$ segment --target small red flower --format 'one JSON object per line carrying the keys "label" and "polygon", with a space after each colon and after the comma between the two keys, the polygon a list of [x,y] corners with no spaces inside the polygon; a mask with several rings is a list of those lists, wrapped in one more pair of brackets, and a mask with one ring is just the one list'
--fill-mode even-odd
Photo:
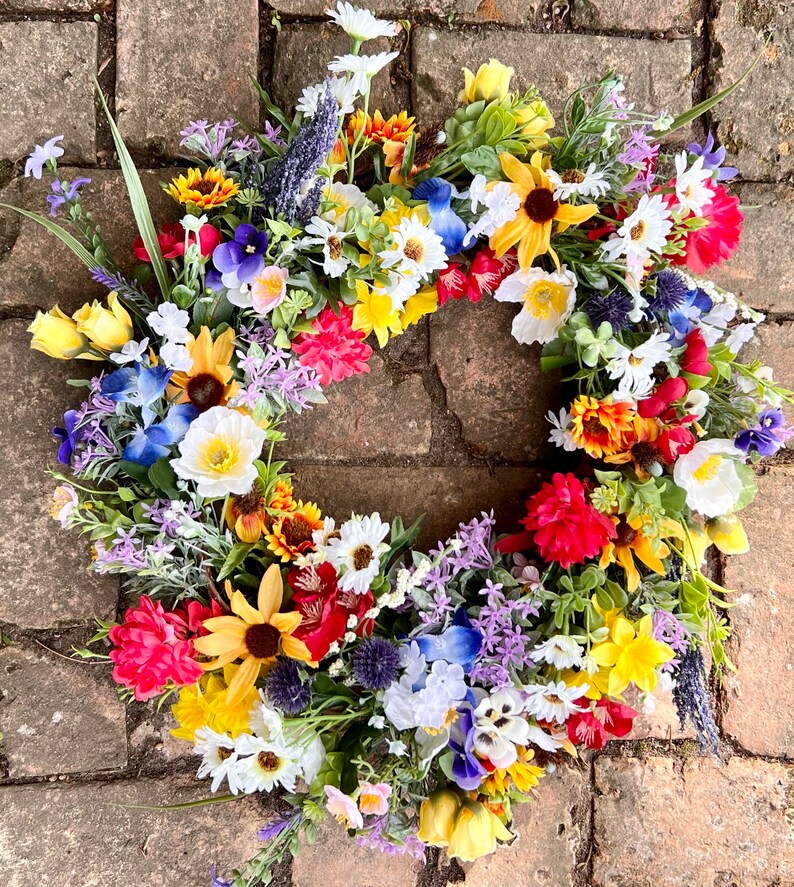
{"label": "small red flower", "polygon": [[[181,257],[184,253],[184,246],[185,232],[180,224],[165,223],[158,234],[158,241],[164,259],[169,260]],[[199,246],[203,257],[211,256],[214,250],[222,240],[222,236],[219,230],[210,224],[204,224],[199,231]],[[133,254],[139,261],[150,263],[150,258],[142,239],[139,235],[133,242]],[[195,243],[195,234],[191,233],[188,242],[191,244]]]}
{"label": "small red flower", "polygon": [[689,386],[686,380],[681,377],[670,377],[656,387],[650,396],[640,401],[637,406],[637,412],[643,418],[656,418],[666,411],[672,404],[681,399],[687,394]]}
{"label": "small red flower", "polygon": [[596,708],[603,711],[605,729],[614,736],[621,738],[627,735],[632,729],[633,721],[638,715],[637,711],[627,705],[603,698],[596,703]]}
{"label": "small red flower", "polygon": [[674,463],[678,457],[687,453],[693,448],[696,441],[695,435],[688,429],[679,425],[663,429],[654,443],[665,463],[669,465]]}
{"label": "small red flower", "polygon": [[506,255],[499,259],[490,248],[486,247],[476,255],[469,270],[468,290],[466,294],[470,301],[474,303],[479,302],[484,294],[493,294],[507,275],[515,268],[515,255],[511,256],[509,261],[505,263]]}
{"label": "small red flower", "polygon": [[724,185],[713,185],[714,194],[711,200],[703,207],[702,216],[709,224],[703,227],[692,230],[688,233],[685,242],[683,255],[670,257],[673,263],[686,265],[696,274],[701,275],[730,257],[738,248],[741,236],[744,218],[739,206],[739,198],[729,195]]}
{"label": "small red flower", "polygon": [[708,347],[703,337],[701,329],[694,329],[686,336],[686,349],[680,361],[680,366],[683,371],[694,375],[705,376],[710,373],[712,366],[708,360]]}
{"label": "small red flower", "polygon": [[450,262],[438,275],[436,285],[440,305],[444,305],[449,300],[461,300],[466,296],[468,287],[468,278],[460,262]]}
{"label": "small red flower", "polygon": [[174,612],[182,618],[187,625],[190,634],[196,636],[204,636],[210,633],[203,625],[204,620],[214,617],[224,615],[224,612],[216,600],[211,601],[210,605],[206,606],[197,600],[191,600],[177,607]]}
{"label": "small red flower", "polygon": [[566,725],[569,740],[576,744],[585,744],[588,749],[602,749],[607,742],[607,733],[601,720],[598,719],[592,709],[580,712],[576,712],[567,720]]}

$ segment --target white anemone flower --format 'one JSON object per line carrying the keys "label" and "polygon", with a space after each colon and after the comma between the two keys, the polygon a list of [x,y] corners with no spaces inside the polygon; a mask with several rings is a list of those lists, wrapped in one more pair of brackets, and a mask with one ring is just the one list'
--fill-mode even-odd
{"label": "white anemone flower", "polygon": [[698,156],[691,167],[687,170],[688,156],[686,151],[682,151],[675,157],[676,175],[674,182],[676,197],[680,205],[686,210],[697,216],[701,216],[705,205],[710,202],[714,195],[714,191],[711,186],[712,180],[712,171],[704,167],[704,156]]}
{"label": "white anemone flower", "polygon": [[[347,78],[334,76],[329,78],[332,93],[337,102],[339,115],[344,116],[353,112],[359,92]],[[319,102],[326,94],[326,81],[304,88],[301,96],[296,105],[296,110],[302,113],[304,117],[311,118],[315,116]]]}
{"label": "white anemone flower", "polygon": [[614,262],[624,255],[628,270],[635,281],[641,280],[644,266],[653,253],[660,253],[666,244],[666,240],[672,229],[673,224],[669,210],[665,204],[663,196],[658,194],[650,196],[645,194],[641,198],[635,211],[628,216],[615,234],[602,245],[602,249],[609,261]]}
{"label": "white anemone flower", "polygon": [[206,411],[193,421],[179,446],[180,458],[171,460],[171,465],[178,476],[184,479],[196,482],[198,492],[202,497],[214,498],[234,494],[241,495],[249,491],[258,473],[253,461],[260,457],[267,433],[257,425],[251,417],[223,406],[216,406]]}
{"label": "white anemone flower", "polygon": [[519,343],[529,344],[535,342],[546,343],[555,339],[560,329],[572,312],[575,305],[577,281],[575,275],[563,265],[559,272],[548,273],[537,267],[517,271],[503,280],[493,296],[497,301],[523,303],[523,307],[513,320],[512,334]]}
{"label": "white anemone flower", "polygon": [[355,516],[341,525],[339,531],[339,536],[329,540],[326,549],[327,559],[338,571],[345,570],[339,581],[340,589],[362,595],[366,593],[380,569],[380,559],[388,550],[389,546],[383,541],[389,532],[389,525],[381,520],[378,512],[363,517]]}
{"label": "white anemone flower", "polygon": [[333,73],[350,75],[350,83],[358,93],[363,94],[368,90],[368,81],[394,60],[400,54],[397,52],[384,52],[369,56],[360,56],[349,54],[336,57],[328,66],[329,70]]}
{"label": "white anemone flower", "polygon": [[644,343],[631,349],[617,342],[615,343],[616,353],[607,365],[610,379],[619,380],[616,394],[623,398],[630,397],[640,398],[647,396],[653,387],[654,382],[653,371],[655,366],[670,359],[671,347],[667,332],[653,333]]}
{"label": "white anemone flower", "polygon": [[350,263],[349,259],[343,254],[343,239],[349,235],[339,230],[336,226],[318,216],[314,216],[306,227],[306,232],[312,236],[303,241],[308,245],[322,245],[323,251],[323,272],[332,278],[338,278],[344,273]]}
{"label": "white anemone flower", "polygon": [[302,774],[298,756],[298,750],[288,747],[282,742],[269,740],[247,734],[242,734],[235,740],[235,746],[239,756],[235,766],[236,777],[243,792],[249,794],[256,792],[270,792],[278,785],[292,792],[295,788],[295,780]]}
{"label": "white anemone flower", "polygon": [[582,710],[576,702],[588,688],[584,685],[569,688],[564,681],[554,682],[547,684],[538,684],[523,686],[526,697],[524,705],[525,711],[533,715],[539,720],[563,724],[574,713]]}
{"label": "white anemone flower", "polygon": [[202,756],[202,761],[197,773],[198,778],[212,777],[211,792],[216,792],[225,778],[228,782],[229,788],[232,794],[237,794],[242,790],[235,770],[239,755],[234,742],[227,734],[214,731],[208,727],[204,726],[195,731],[195,746],[192,753]]}
{"label": "white anemone flower", "polygon": [[673,472],[675,483],[686,491],[686,504],[691,510],[711,518],[728,514],[734,510],[743,490],[743,484],[737,466],[742,454],[729,439],[716,438],[699,442],[687,453],[679,457],[675,464]]}
{"label": "white anemone flower", "polygon": [[360,42],[381,37],[394,37],[397,33],[397,26],[392,22],[385,20],[377,19],[369,10],[356,7],[349,3],[339,0],[335,9],[327,9],[326,14],[352,38]]}
{"label": "white anemone flower", "polygon": [[378,253],[384,268],[391,268],[404,275],[424,279],[435,271],[445,268],[448,262],[442,239],[435,231],[425,225],[417,218],[406,217],[401,219],[399,225],[393,232],[394,246]]}
{"label": "white anemone flower", "polygon": [[611,186],[602,171],[596,171],[596,164],[592,161],[585,172],[577,169],[565,170],[561,173],[551,169],[547,170],[547,177],[554,187],[554,200],[568,200],[573,194],[585,198],[601,198],[608,192]]}
{"label": "white anemone flower", "polygon": [[582,647],[573,637],[564,635],[555,635],[545,641],[534,648],[531,653],[534,660],[541,660],[559,669],[578,667],[582,666],[583,658]]}
{"label": "white anemone flower", "polygon": [[473,744],[476,750],[498,768],[510,767],[517,759],[516,745],[525,745],[529,735],[529,725],[526,718],[522,716],[523,706],[520,692],[512,687],[492,693],[481,700],[473,712],[474,725]]}

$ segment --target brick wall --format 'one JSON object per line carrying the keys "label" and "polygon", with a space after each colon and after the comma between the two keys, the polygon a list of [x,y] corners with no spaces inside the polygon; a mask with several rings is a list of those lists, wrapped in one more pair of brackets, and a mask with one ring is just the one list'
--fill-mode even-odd
{"label": "brick wall", "polygon": [[[231,865],[255,849],[255,829],[269,814],[251,800],[165,815],[115,808],[113,803],[162,803],[204,796],[182,744],[169,739],[164,715],[118,702],[105,665],[75,663],[62,657],[89,636],[91,617],[116,614],[118,587],[85,573],[86,546],[58,529],[48,516],[50,447],[47,433],[66,403],[69,369],[29,350],[25,328],[36,309],[58,303],[70,310],[99,293],[72,255],[26,220],[0,213],[1,460],[5,481],[0,489],[0,630],[13,643],[0,650],[0,800],[0,858],[10,886],[127,884],[179,886],[204,884],[210,861]],[[616,885],[769,885],[794,883],[794,841],[790,828],[790,760],[794,755],[794,720],[788,712],[794,689],[794,531],[790,526],[791,469],[784,455],[760,478],[761,496],[747,514],[753,553],[722,566],[727,583],[737,591],[732,652],[740,672],[715,693],[728,763],[699,759],[687,734],[679,734],[669,701],[647,716],[631,742],[617,742],[547,779],[538,803],[519,810],[520,840],[508,851],[464,869],[432,854],[426,867],[363,853],[328,825],[319,842],[278,875],[284,885],[441,885],[464,880],[482,887]],[[394,44],[405,52],[375,81],[374,96],[385,113],[407,106],[425,125],[445,117],[460,86],[460,68],[495,57],[514,66],[518,85],[537,84],[552,105],[579,83],[613,67],[627,75],[629,93],[640,108],[680,111],[720,90],[741,72],[770,37],[762,62],[750,80],[706,119],[742,171],[741,198],[748,207],[744,245],[716,278],[771,315],[756,352],[775,367],[782,382],[794,387],[794,188],[794,6],[773,0],[460,0],[375,0],[370,8],[413,24]],[[88,201],[120,256],[135,232],[109,137],[93,98],[91,75],[98,73],[160,219],[176,215],[158,185],[179,162],[178,131],[190,118],[260,120],[252,74],[280,101],[288,105],[346,43],[323,20],[324,1],[310,0],[0,0],[0,201],[41,209],[45,188],[18,175],[30,144],[63,132],[67,149],[63,164],[92,177]],[[295,467],[299,488],[331,513],[373,508],[410,517],[427,512],[425,541],[432,542],[475,511],[492,504],[506,527],[551,463],[543,414],[561,404],[557,378],[539,374],[536,350],[518,347],[508,335],[511,309],[493,304],[451,304],[394,342],[373,360],[372,372],[337,387],[330,404],[291,424],[285,453]]]}

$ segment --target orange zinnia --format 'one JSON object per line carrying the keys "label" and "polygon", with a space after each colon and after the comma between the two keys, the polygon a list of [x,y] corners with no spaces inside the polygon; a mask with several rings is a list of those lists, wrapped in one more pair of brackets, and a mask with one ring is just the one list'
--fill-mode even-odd
{"label": "orange zinnia", "polygon": [[241,592],[233,590],[227,580],[226,589],[234,615],[213,617],[203,621],[203,627],[211,633],[194,639],[194,647],[200,654],[217,658],[201,664],[205,670],[215,670],[241,658],[242,663],[228,686],[226,706],[234,706],[254,686],[259,676],[262,665],[273,662],[279,654],[314,665],[311,655],[304,642],[292,637],[303,619],[299,612],[279,613],[283,598],[283,584],[279,567],[274,563],[266,571],[260,583],[256,610],[251,606]]}
{"label": "orange zinnia", "polygon": [[269,549],[275,553],[284,562],[291,560],[314,547],[312,536],[314,531],[322,529],[323,523],[320,510],[315,503],[299,501],[297,507],[293,512],[284,514],[276,519],[273,523],[271,531],[266,537]]}
{"label": "orange zinnia", "polygon": [[557,231],[561,232],[571,225],[584,222],[597,212],[596,204],[569,205],[561,203],[554,198],[554,189],[543,168],[548,165],[541,152],[537,151],[532,155],[530,164],[524,164],[508,153],[502,153],[499,157],[503,172],[511,182],[511,190],[520,198],[521,203],[515,217],[495,231],[490,240],[490,247],[500,259],[509,249],[517,244],[519,265],[524,270],[529,268],[536,257],[548,253],[559,269],[559,258],[550,243],[553,222],[557,222]]}
{"label": "orange zinnia", "polygon": [[577,446],[584,448],[587,454],[597,459],[612,455],[624,449],[626,436],[632,431],[634,414],[632,405],[625,402],[613,403],[582,395],[571,404],[571,415],[572,419],[571,436]]}
{"label": "orange zinnia", "polygon": [[214,406],[223,405],[237,393],[238,385],[233,379],[233,372],[230,362],[234,351],[235,335],[233,328],[227,329],[213,341],[209,327],[202,327],[198,338],[191,337],[185,345],[194,363],[188,372],[174,372],[170,380],[169,392],[172,396],[180,391],[179,403],[190,402],[202,412]]}
{"label": "orange zinnia", "polygon": [[198,168],[190,168],[186,175],[180,175],[172,179],[172,183],[163,186],[164,190],[178,202],[182,204],[193,204],[201,210],[210,210],[223,205],[240,191],[239,184],[231,178],[225,176],[222,170],[211,166],[203,172]]}
{"label": "orange zinnia", "polygon": [[414,117],[409,117],[406,111],[401,111],[399,115],[393,115],[385,121],[380,111],[376,110],[372,116],[364,113],[363,109],[359,109],[347,119],[346,129],[348,144],[353,144],[359,132],[363,129],[364,138],[368,141],[380,144],[388,141],[401,142],[406,143],[415,129]]}

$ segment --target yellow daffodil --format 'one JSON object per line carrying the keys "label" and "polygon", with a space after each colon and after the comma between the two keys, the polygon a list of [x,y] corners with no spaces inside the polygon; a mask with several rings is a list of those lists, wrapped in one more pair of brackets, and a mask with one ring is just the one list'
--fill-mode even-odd
{"label": "yellow daffodil", "polygon": [[458,96],[459,102],[467,104],[482,100],[486,102],[497,101],[506,97],[509,92],[510,81],[514,73],[514,69],[503,64],[497,60],[491,58],[487,64],[481,64],[475,75],[467,68],[463,68],[464,82],[464,88]]}
{"label": "yellow daffodil", "polygon": [[170,707],[179,727],[170,731],[174,737],[193,742],[196,730],[203,726],[207,726],[219,733],[228,733],[233,739],[241,734],[249,731],[249,718],[251,710],[259,698],[257,690],[253,687],[238,701],[233,706],[228,703],[228,686],[241,666],[234,664],[227,664],[223,669],[222,675],[218,673],[205,674],[198,683],[180,689],[178,701]]}
{"label": "yellow daffodil", "polygon": [[394,309],[390,296],[376,289],[370,289],[364,281],[358,279],[356,286],[358,301],[354,308],[352,325],[354,330],[362,331],[367,335],[374,332],[381,347],[385,346],[388,341],[390,334],[397,335],[402,332],[402,324],[398,313]]}
{"label": "yellow daffodil", "polygon": [[223,205],[239,192],[239,184],[225,175],[221,169],[211,167],[202,172],[200,168],[190,168],[186,175],[180,175],[172,179],[172,183],[163,186],[164,190],[180,204],[193,204],[201,210],[210,210]]}
{"label": "yellow daffodil", "polygon": [[304,642],[292,636],[303,618],[299,612],[279,613],[283,598],[283,585],[279,566],[272,564],[261,579],[256,610],[251,606],[241,592],[233,590],[227,581],[226,588],[234,615],[214,617],[205,620],[203,624],[210,634],[194,639],[194,646],[200,654],[216,658],[202,665],[207,670],[217,669],[242,658],[242,664],[230,682],[228,689],[227,704],[234,705],[241,701],[255,684],[262,666],[275,661],[278,653],[313,665],[310,653]]}
{"label": "yellow daffodil", "polygon": [[707,536],[723,554],[735,555],[746,553],[750,547],[746,533],[739,518],[734,513],[724,516],[710,519],[706,522],[705,529]]}
{"label": "yellow daffodil", "polygon": [[66,360],[77,358],[96,360],[104,360],[101,355],[91,353],[88,339],[77,330],[77,323],[56,306],[46,313],[38,311],[27,332],[32,333],[31,348],[38,350],[53,358]]}
{"label": "yellow daffodil", "polygon": [[568,687],[587,687],[584,695],[588,699],[597,701],[608,694],[610,668],[606,667],[600,667],[591,674],[586,670],[567,669],[562,671],[561,678]]}
{"label": "yellow daffodil", "polygon": [[461,798],[456,792],[448,789],[437,789],[426,799],[422,803],[420,809],[420,826],[418,834],[419,840],[434,847],[445,847],[449,844],[455,820],[460,808]]}
{"label": "yellow daffodil", "polygon": [[521,163],[518,159],[506,152],[499,156],[503,172],[510,182],[513,193],[519,197],[521,202],[518,211],[513,219],[497,229],[490,239],[490,245],[499,259],[512,247],[517,245],[519,263],[521,270],[528,270],[536,257],[549,253],[558,269],[560,265],[557,254],[551,246],[552,223],[557,222],[557,231],[561,232],[571,225],[583,223],[597,212],[596,204],[573,205],[560,203],[554,196],[554,189],[545,171],[549,161],[537,150],[532,156],[530,164]]}
{"label": "yellow daffodil", "polygon": [[454,823],[447,850],[448,856],[465,861],[473,861],[496,850],[497,840],[508,841],[514,837],[493,811],[487,805],[464,797]]}
{"label": "yellow daffodil", "polygon": [[608,690],[610,696],[616,697],[622,694],[632,682],[643,692],[651,693],[656,689],[658,667],[674,658],[674,652],[668,645],[653,639],[653,624],[651,615],[645,615],[639,622],[636,627],[623,616],[617,617],[612,626],[609,639],[593,646],[590,654],[599,665],[610,667]]}
{"label": "yellow daffodil", "polygon": [[411,325],[418,323],[423,316],[434,313],[438,307],[438,295],[435,285],[422,287],[415,295],[408,298],[400,316],[401,324],[404,331]]}
{"label": "yellow daffodil", "polygon": [[545,769],[531,763],[536,755],[533,750],[518,745],[517,749],[518,755],[516,762],[506,769],[496,769],[484,780],[480,788],[482,793],[492,796],[503,796],[514,789],[523,794],[528,794],[533,787],[537,786],[540,780],[545,774]]}
{"label": "yellow daffodil", "polygon": [[197,338],[191,337],[185,345],[193,362],[191,369],[186,372],[174,372],[170,380],[169,393],[172,396],[179,394],[178,403],[190,402],[202,412],[219,405],[225,405],[229,399],[237,393],[238,386],[233,377],[233,372],[230,362],[234,352],[235,334],[233,328],[229,328],[213,340],[210,328],[203,326]]}
{"label": "yellow daffodil", "polygon": [[132,320],[115,291],[108,294],[108,309],[96,301],[90,304],[86,303],[73,315],[77,332],[87,337],[94,346],[103,352],[118,352],[132,338],[133,332]]}

